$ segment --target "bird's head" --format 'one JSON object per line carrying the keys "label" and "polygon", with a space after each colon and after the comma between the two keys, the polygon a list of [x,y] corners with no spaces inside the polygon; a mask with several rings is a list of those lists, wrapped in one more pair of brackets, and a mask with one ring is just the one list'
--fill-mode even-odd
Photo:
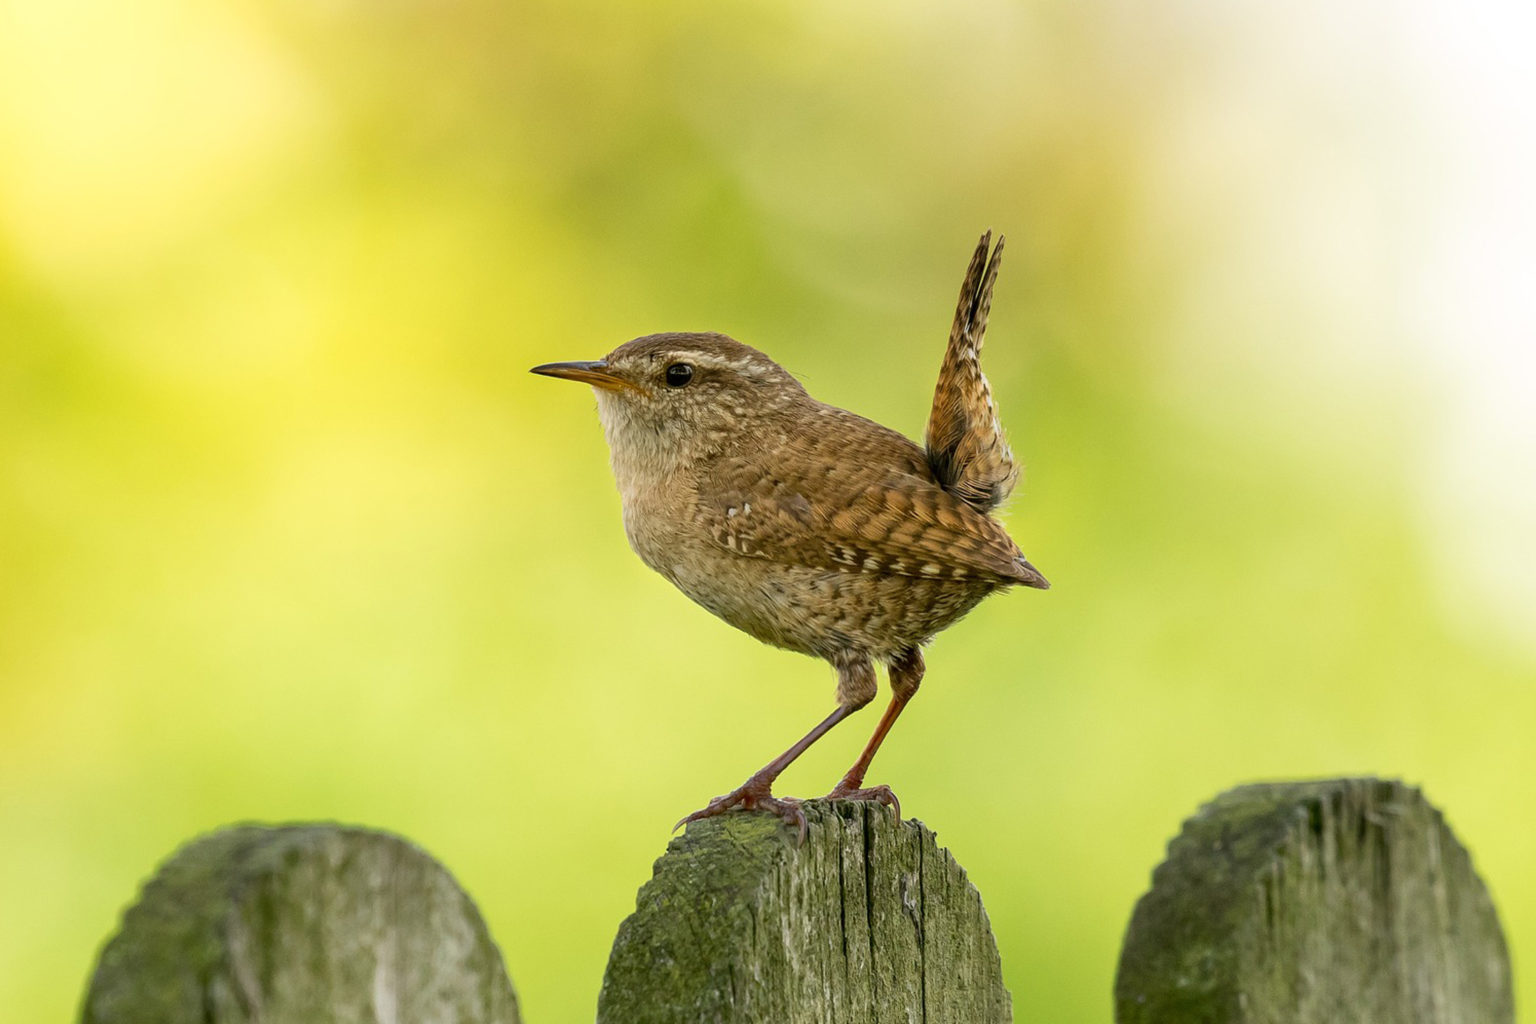
{"label": "bird's head", "polygon": [[761,430],[783,410],[808,398],[797,380],[765,354],[723,335],[708,333],[671,333],[641,337],[621,345],[599,361],[543,364],[531,372],[590,384],[595,389],[600,417],[616,462],[627,457],[674,464],[718,452]]}

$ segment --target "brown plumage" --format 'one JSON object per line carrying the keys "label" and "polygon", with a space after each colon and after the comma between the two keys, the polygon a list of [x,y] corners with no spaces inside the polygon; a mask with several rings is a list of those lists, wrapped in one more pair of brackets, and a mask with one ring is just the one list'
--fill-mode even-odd
{"label": "brown plumage", "polygon": [[985,513],[1001,505],[1012,491],[1020,473],[1004,435],[986,377],[982,373],[979,361],[1005,239],[1001,237],[988,259],[990,232],[982,235],[963,282],[955,316],[936,389],[926,433],[927,459],[936,479],[948,491]]}
{"label": "brown plumage", "polygon": [[993,591],[1015,585],[1048,586],[989,511],[1008,496],[1018,475],[978,360],[998,265],[984,235],[966,277],[934,403],[926,451],[887,427],[812,399],[792,376],[759,351],[718,334],[660,334],[629,341],[600,362],[547,364],[534,372],[593,384],[623,504],[626,533],[640,558],[708,610],[764,642],[824,658],[838,670],[838,708],[804,738],[736,789],[685,820],[739,808],[766,807],[804,830],[797,802],[771,796],[771,782],[812,742],[875,696],[874,660],[888,663],[893,700],[862,755],[829,796],[897,802],[887,787],[862,788],[864,774],[882,739],[923,678],[922,646]]}

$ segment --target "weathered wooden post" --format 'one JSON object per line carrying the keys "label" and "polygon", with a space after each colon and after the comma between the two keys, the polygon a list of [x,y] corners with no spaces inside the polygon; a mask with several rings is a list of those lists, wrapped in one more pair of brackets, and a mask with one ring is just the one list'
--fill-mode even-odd
{"label": "weathered wooden post", "polygon": [[[1118,1024],[1512,1024],[1513,1004],[1507,951],[1491,901],[1463,848],[1417,791],[1392,781],[1347,780],[1244,786],[1221,795],[1187,822],[1132,916],[1114,992]],[[997,950],[980,897],[931,832],[876,805],[811,802],[805,846],[773,816],[734,814],[698,822],[669,846],[618,933],[599,998],[598,1024],[1006,1024],[1012,1017]],[[408,1024],[519,1024],[517,1002],[498,953],[470,900],[441,866],[404,839],[325,825],[231,828],[190,843],[162,867],[102,953],[82,1010],[83,1024]]]}
{"label": "weathered wooden post", "polygon": [[919,822],[898,822],[891,810],[871,804],[807,802],[810,832],[803,848],[775,817],[764,815],[728,815],[695,823],[671,845],[638,897],[636,912],[623,923],[613,949],[599,1001],[598,1024],[871,1024],[890,1022],[941,1024],[1004,1024],[1012,1019],[1010,998],[1003,984],[999,956],[980,897],[954,859]]}
{"label": "weathered wooden post", "polygon": [[1124,944],[1115,988],[1116,1020],[1121,1024],[1510,1024],[1514,1017],[1509,958],[1493,905],[1466,852],[1419,791],[1392,780],[1344,779],[1245,786],[1221,794],[1186,823],[1135,910]]}
{"label": "weathered wooden post", "polygon": [[[599,1001],[599,1020],[608,1024],[767,1022],[794,1024],[901,1022],[1004,1024],[1012,1018],[997,951],[979,896],[930,831],[875,805],[807,803],[811,829],[804,847],[771,815],[730,815],[697,823],[672,844],[618,934]],[[363,830],[317,825],[231,828],[191,842],[160,868],[102,953],[82,1009],[83,1024],[306,1024],[318,1020],[372,1024],[520,1024],[516,1000],[500,957],[472,903],[441,865],[398,837]]]}
{"label": "weathered wooden post", "polygon": [[395,836],[358,829],[321,825],[286,827],[237,827],[199,838],[178,851],[146,885],[139,902],[126,913],[120,931],[103,950],[81,1010],[84,1024],[312,1024],[319,1021],[389,1024],[520,1024],[517,1002],[500,957],[474,905],[440,864],[416,847]]}

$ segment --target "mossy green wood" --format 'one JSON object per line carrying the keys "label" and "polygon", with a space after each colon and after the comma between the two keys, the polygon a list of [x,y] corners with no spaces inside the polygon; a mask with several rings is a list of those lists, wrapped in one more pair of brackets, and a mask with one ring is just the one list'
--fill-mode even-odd
{"label": "mossy green wood", "polygon": [[359,829],[322,825],[279,827],[242,826],[213,833],[185,845],[156,873],[102,952],[82,1009],[83,1024],[312,1024],[317,1021],[369,1024],[519,1024],[518,1005],[500,957],[474,905],[442,866],[418,848],[398,837]]}
{"label": "mossy green wood", "polygon": [[1514,1015],[1508,950],[1492,903],[1465,850],[1419,791],[1391,780],[1345,779],[1243,786],[1218,796],[1186,823],[1135,909],[1122,950],[1115,990],[1116,1020],[1121,1024],[1509,1024]]}
{"label": "mossy green wood", "polygon": [[883,806],[855,802],[807,802],[809,833],[804,845],[773,815],[732,813],[693,823],[657,863],[654,876],[639,892],[636,911],[620,926],[599,999],[598,1024],[746,1024],[866,1024],[921,1021],[930,1024],[999,1024],[1013,1019],[996,946],[979,894],[950,854],[938,846],[933,833],[915,821],[900,822]]}

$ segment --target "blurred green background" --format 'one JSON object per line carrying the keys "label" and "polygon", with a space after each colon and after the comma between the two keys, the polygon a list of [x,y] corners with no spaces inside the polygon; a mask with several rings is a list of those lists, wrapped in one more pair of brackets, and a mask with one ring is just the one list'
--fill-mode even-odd
{"label": "blurred green background", "polygon": [[[832,708],[833,676],[824,664],[759,646],[690,604],[628,552],[590,393],[525,373],[534,362],[597,357],[631,336],[672,328],[722,330],[767,350],[823,398],[919,436],[964,264],[983,227],[1009,236],[985,360],[1027,476],[1006,520],[1055,589],[996,597],[932,645],[928,682],[871,773],[941,835],[987,898],[1019,1020],[1107,1021],[1117,947],[1131,908],[1179,821],[1218,790],[1247,780],[1375,772],[1421,784],[1469,845],[1500,906],[1518,963],[1536,947],[1536,616],[1533,364],[1528,25],[1502,4],[1463,16],[1412,4],[1003,3],[592,3],[9,0],[0,34],[0,1004],[9,1020],[69,1019],[100,945],[153,865],[190,836],[228,822],[339,819],[402,832],[445,860],[483,907],[533,1023],[591,1019],[609,942],[677,818],[733,786]],[[819,743],[783,780],[784,792],[815,795],[834,783],[874,725],[868,712]]]}

